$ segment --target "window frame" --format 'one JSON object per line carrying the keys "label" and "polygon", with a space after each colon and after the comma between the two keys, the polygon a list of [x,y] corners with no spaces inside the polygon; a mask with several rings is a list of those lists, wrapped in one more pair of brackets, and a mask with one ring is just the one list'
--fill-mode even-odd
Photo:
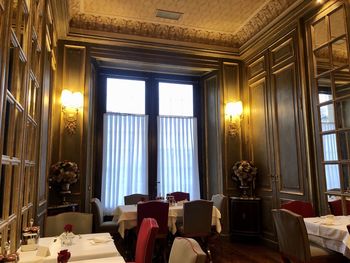
{"label": "window frame", "polygon": [[117,69],[97,68],[97,83],[100,88],[96,93],[96,111],[95,116],[96,122],[96,126],[94,141],[96,148],[95,155],[96,165],[93,172],[98,175],[94,179],[94,196],[101,197],[102,169],[102,157],[103,149],[102,145],[103,135],[103,115],[106,110],[106,92],[107,78],[114,78],[138,80],[144,80],[146,84],[146,93],[145,114],[149,116],[148,149],[148,159],[149,157],[148,172],[149,176],[148,181],[149,194],[151,198],[155,198],[157,194],[157,120],[159,105],[158,86],[158,82],[165,82],[185,84],[193,84],[193,117],[197,117],[198,137],[198,159],[201,196],[203,192],[203,188],[202,149],[202,140],[204,132],[202,126],[202,105],[203,94],[200,88],[199,83],[200,79],[196,76],[184,76],[147,72]]}

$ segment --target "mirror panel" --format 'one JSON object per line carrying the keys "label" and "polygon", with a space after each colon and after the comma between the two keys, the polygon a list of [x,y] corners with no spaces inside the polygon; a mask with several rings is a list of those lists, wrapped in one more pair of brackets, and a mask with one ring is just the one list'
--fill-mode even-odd
{"label": "mirror panel", "polygon": [[330,54],[328,45],[314,51],[315,60],[316,64],[316,71],[317,75],[319,75],[331,69],[330,58]]}
{"label": "mirror panel", "polygon": [[341,38],[331,44],[332,48],[332,62],[333,68],[336,68],[347,65],[348,63],[348,55],[347,42],[345,38]]}
{"label": "mirror panel", "polygon": [[334,109],[334,107],[332,103],[320,107],[321,122],[322,132],[332,130],[336,129],[335,128]]}
{"label": "mirror panel", "polygon": [[339,170],[338,165],[334,164],[329,164],[325,165],[326,184],[327,191],[339,191],[340,189],[340,183]]}
{"label": "mirror panel", "polygon": [[325,18],[323,18],[317,22],[313,25],[314,47],[315,48],[316,48],[327,42],[327,29],[326,22]]}
{"label": "mirror panel", "polygon": [[323,103],[329,101],[333,99],[332,93],[331,80],[330,74],[327,74],[317,79],[319,104],[320,103]]}
{"label": "mirror panel", "polygon": [[330,33],[331,39],[333,39],[345,34],[345,26],[344,21],[345,21],[343,9],[337,9],[336,11],[331,14],[330,14],[329,18],[330,24]]}

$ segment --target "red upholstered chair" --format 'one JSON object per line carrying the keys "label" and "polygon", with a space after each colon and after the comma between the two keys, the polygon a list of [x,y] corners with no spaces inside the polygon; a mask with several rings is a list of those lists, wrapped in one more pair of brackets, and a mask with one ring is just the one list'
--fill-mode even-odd
{"label": "red upholstered chair", "polygon": [[137,204],[137,223],[139,228],[143,219],[146,218],[153,218],[157,221],[159,228],[156,238],[157,239],[156,244],[156,252],[157,250],[156,256],[163,257],[163,261],[166,262],[167,254],[167,239],[169,230],[168,229],[168,223],[169,203],[161,201],[150,201],[146,202]]}
{"label": "red upholstered chair", "polygon": [[[331,214],[336,215],[334,216],[343,215],[342,207],[342,203],[341,199],[339,199],[337,200],[328,202]],[[346,200],[347,212],[348,216],[350,213],[350,201],[348,200]]]}
{"label": "red upholstered chair", "polygon": [[311,203],[309,202],[301,201],[297,200],[293,200],[293,201],[288,202],[281,205],[282,210],[283,209],[286,209],[300,215],[305,218],[310,217],[315,217],[316,215]]}
{"label": "red upholstered chair", "polygon": [[342,207],[342,203],[341,199],[337,200],[331,201],[328,202],[331,214],[335,215],[336,216],[343,215]]}
{"label": "red upholstered chair", "polygon": [[135,257],[135,263],[151,263],[153,254],[155,239],[159,228],[157,223],[155,219],[151,218],[145,218],[142,222],[142,223],[139,229],[136,246]]}
{"label": "red upholstered chair", "polygon": [[150,201],[146,202],[137,204],[137,223],[138,227],[140,227],[143,219],[145,218],[149,218],[149,217],[153,218],[157,221],[159,228],[157,235],[157,238],[162,237],[167,237],[168,231],[168,220],[169,204],[168,202],[156,201]]}
{"label": "red upholstered chair", "polygon": [[175,192],[167,194],[167,196],[170,195],[170,196],[174,196],[175,202],[183,201],[185,200],[190,201],[190,194],[185,192]]}

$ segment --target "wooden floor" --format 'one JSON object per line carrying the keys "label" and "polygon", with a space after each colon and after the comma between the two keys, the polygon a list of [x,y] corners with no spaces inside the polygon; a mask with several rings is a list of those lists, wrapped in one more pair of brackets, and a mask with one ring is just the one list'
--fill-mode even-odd
{"label": "wooden floor", "polygon": [[[265,246],[258,242],[241,242],[235,241],[233,242],[226,238],[221,237],[214,242],[213,242],[210,248],[212,256],[212,262],[215,263],[265,263],[276,263],[281,261],[278,251],[277,251]],[[125,253],[125,245],[123,239],[117,239],[115,243],[122,256],[126,256]],[[157,263],[157,260],[154,260],[153,263]]]}
{"label": "wooden floor", "polygon": [[238,263],[276,263],[281,261],[278,251],[277,251],[265,246],[258,242],[248,242],[236,241],[232,242],[226,238],[220,238],[212,252],[213,263],[229,263],[233,262]]}

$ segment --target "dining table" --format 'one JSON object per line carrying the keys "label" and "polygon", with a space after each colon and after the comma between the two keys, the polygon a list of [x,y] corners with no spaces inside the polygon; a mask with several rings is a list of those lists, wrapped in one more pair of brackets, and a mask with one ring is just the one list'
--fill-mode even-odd
{"label": "dining table", "polygon": [[[116,208],[114,212],[113,221],[117,222],[119,226],[118,231],[122,238],[124,238],[125,230],[133,228],[137,226],[137,205],[121,205]],[[168,224],[169,230],[172,234],[175,234],[177,230],[176,223],[177,221],[182,220],[183,214],[183,203],[177,203],[174,205],[169,206],[168,220]],[[221,218],[221,214],[219,210],[213,205],[212,214],[212,225],[215,226],[217,232],[220,233],[222,229],[220,220]]]}
{"label": "dining table", "polygon": [[304,218],[305,225],[308,235],[310,241],[315,243],[321,246],[340,253],[346,257],[350,259],[350,236],[347,227],[350,223],[350,216],[322,216],[320,217],[316,217]]}
{"label": "dining table", "polygon": [[[65,245],[62,241],[62,236],[54,237],[49,237],[39,238],[38,249],[31,251],[22,251],[21,247],[17,250],[19,257],[19,263],[57,263],[57,256],[60,251],[67,249],[70,253],[69,263],[74,261],[85,262],[109,262],[124,263],[125,261],[116,248],[110,233],[95,233],[91,234],[74,235],[71,245]],[[46,255],[39,254],[39,251],[47,251]]]}

